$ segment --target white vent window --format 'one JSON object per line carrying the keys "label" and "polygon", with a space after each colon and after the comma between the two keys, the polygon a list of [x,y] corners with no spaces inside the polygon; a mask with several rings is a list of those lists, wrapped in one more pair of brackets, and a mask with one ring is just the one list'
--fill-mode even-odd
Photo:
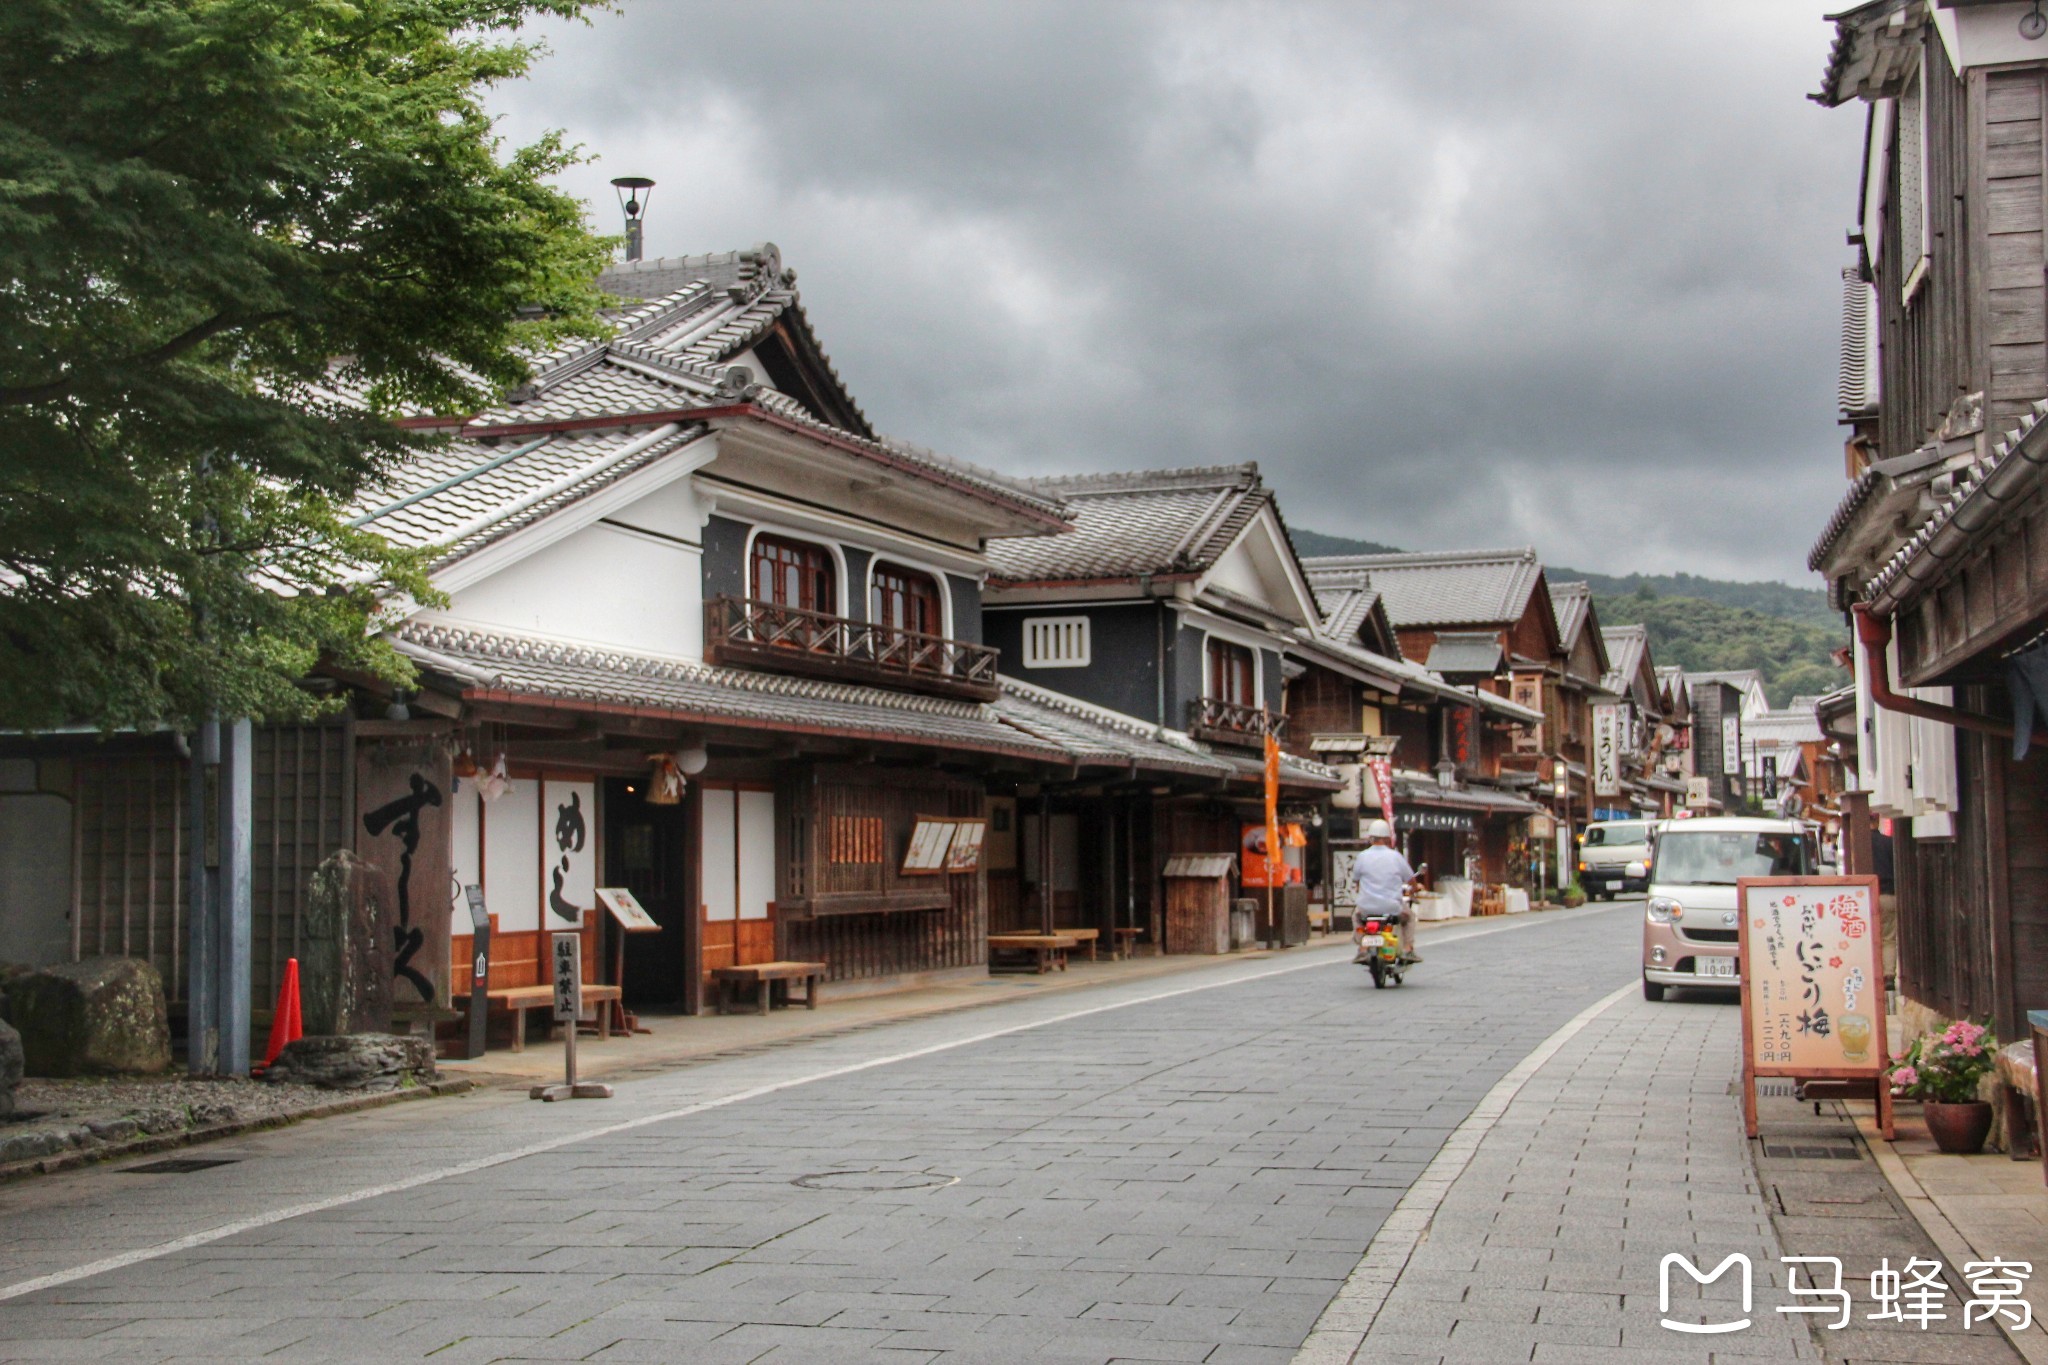
{"label": "white vent window", "polygon": [[1925,181],[1926,127],[1922,80],[1917,76],[1898,100],[1896,138],[1898,148],[1900,267],[1905,276],[1900,285],[1902,303],[1910,300],[1925,272],[1929,249],[1929,211]]}
{"label": "white vent window", "polygon": [[1090,619],[1084,616],[1027,618],[1023,623],[1023,666],[1027,668],[1075,668],[1088,666],[1091,658]]}

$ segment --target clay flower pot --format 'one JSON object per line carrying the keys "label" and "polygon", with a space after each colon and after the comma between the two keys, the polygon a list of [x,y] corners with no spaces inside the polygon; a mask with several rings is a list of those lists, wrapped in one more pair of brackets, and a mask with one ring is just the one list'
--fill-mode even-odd
{"label": "clay flower pot", "polygon": [[1981,1152],[1992,1125],[1993,1112],[1990,1103],[1977,1101],[1950,1103],[1929,1100],[1923,1104],[1924,1117],[1931,1136],[1941,1152],[1951,1154],[1976,1154]]}

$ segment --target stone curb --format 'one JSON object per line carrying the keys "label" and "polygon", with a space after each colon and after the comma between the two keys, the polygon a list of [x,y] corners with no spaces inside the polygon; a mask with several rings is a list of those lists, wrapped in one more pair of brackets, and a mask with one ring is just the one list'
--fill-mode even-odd
{"label": "stone curb", "polygon": [[148,1135],[120,1143],[103,1144],[0,1165],[0,1184],[261,1131],[286,1127],[304,1120],[325,1118],[412,1100],[461,1095],[477,1087],[469,1078],[448,1078],[421,1085],[340,1098],[310,1108],[155,1135]]}
{"label": "stone curb", "polygon": [[1437,1211],[1488,1135],[1523,1088],[1569,1041],[1609,1009],[1639,989],[1633,982],[1589,1006],[1546,1038],[1489,1090],[1452,1134],[1381,1225],[1358,1264],[1321,1315],[1294,1358],[1296,1365],[1350,1365],[1360,1353],[1377,1317],[1418,1245],[1426,1236]]}

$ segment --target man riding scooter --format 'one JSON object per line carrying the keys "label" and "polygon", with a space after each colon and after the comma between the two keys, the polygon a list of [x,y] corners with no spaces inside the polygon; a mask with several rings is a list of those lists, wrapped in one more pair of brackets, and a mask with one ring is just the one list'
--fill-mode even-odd
{"label": "man riding scooter", "polygon": [[[1413,930],[1414,916],[1404,895],[1418,875],[1400,852],[1393,847],[1393,830],[1384,819],[1375,819],[1366,828],[1367,847],[1359,851],[1354,861],[1353,877],[1357,887],[1353,921],[1361,922],[1369,915],[1391,920],[1399,925],[1403,964],[1419,963],[1422,959],[1414,950]],[[1362,948],[1356,962],[1366,962],[1368,949]]]}

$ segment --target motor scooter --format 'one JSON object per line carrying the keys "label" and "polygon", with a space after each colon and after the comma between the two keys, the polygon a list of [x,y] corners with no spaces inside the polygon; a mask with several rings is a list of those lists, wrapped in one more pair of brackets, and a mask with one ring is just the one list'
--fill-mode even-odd
{"label": "motor scooter", "polygon": [[[1401,952],[1401,925],[1396,919],[1373,912],[1361,912],[1354,915],[1354,944],[1357,951],[1356,962],[1368,968],[1376,989],[1383,988],[1390,982],[1397,987],[1403,983],[1405,971],[1413,964]],[[1412,915],[1417,887],[1428,871],[1426,862],[1417,872],[1417,877],[1403,889],[1403,909]]]}

